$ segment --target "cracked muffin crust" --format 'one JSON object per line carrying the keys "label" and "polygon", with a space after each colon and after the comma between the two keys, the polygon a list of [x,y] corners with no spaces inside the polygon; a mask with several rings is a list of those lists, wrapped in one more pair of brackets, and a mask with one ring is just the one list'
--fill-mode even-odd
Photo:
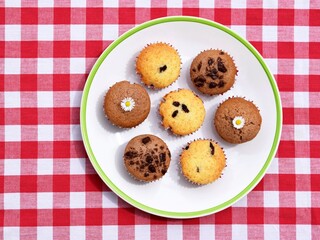
{"label": "cracked muffin crust", "polygon": [[237,69],[233,60],[230,55],[225,52],[221,50],[206,50],[197,55],[194,59],[191,65],[190,70],[190,74],[191,80],[196,88],[201,92],[210,95],[221,94],[229,90],[233,85],[235,81],[235,77],[237,73]]}
{"label": "cracked muffin crust", "polygon": [[185,147],[180,156],[180,162],[182,173],[186,178],[186,179],[195,184],[202,185],[208,184],[218,179],[222,174],[222,172],[226,165],[226,157],[224,152],[222,148],[218,143],[212,140],[204,139],[200,139],[192,142]]}
{"label": "cracked muffin crust", "polygon": [[204,105],[201,99],[191,91],[187,89],[178,89],[180,90],[172,91],[164,96],[161,103],[160,102],[159,112],[162,117],[162,124],[165,129],[170,129],[174,134],[179,135],[187,135],[192,133],[199,129],[202,126],[206,113]]}
{"label": "cracked muffin crust", "polygon": [[220,104],[216,111],[214,119],[214,125],[219,135],[226,141],[230,143],[243,143],[251,140],[256,137],[261,128],[262,118],[259,110],[252,102],[245,99],[241,97],[232,97]]}
{"label": "cracked muffin crust", "polygon": [[171,157],[170,151],[165,142],[157,136],[149,134],[145,134],[134,137],[130,140],[127,145],[125,149],[123,158],[125,166],[127,170],[135,179],[146,182],[150,182],[159,179],[165,175],[170,165]]}
{"label": "cracked muffin crust", "polygon": [[177,80],[180,75],[181,65],[181,60],[177,50],[170,45],[166,43],[154,43],[148,45],[141,51],[136,60],[136,71],[141,78],[141,81],[146,85],[150,87],[159,89],[164,88],[170,85]]}

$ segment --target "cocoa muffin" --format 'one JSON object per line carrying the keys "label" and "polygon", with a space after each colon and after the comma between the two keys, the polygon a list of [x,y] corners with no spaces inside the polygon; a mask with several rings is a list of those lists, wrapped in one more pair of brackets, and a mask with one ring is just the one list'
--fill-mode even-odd
{"label": "cocoa muffin", "polygon": [[190,74],[191,80],[197,89],[201,92],[205,94],[212,95],[221,94],[229,90],[233,85],[235,81],[235,77],[237,73],[237,69],[233,60],[230,55],[225,52],[221,50],[206,50],[197,55],[192,62],[190,69]]}
{"label": "cocoa muffin", "polygon": [[215,128],[220,136],[226,141],[230,143],[243,143],[251,140],[256,137],[256,136],[260,130],[262,122],[262,118],[259,110],[253,102],[247,100],[241,97],[232,97],[220,104],[216,111],[214,119],[214,124]]}
{"label": "cocoa muffin", "polygon": [[218,179],[222,174],[222,172],[226,165],[226,157],[224,152],[221,146],[216,142],[212,140],[206,139],[200,139],[192,142],[185,147],[182,152],[180,156],[180,162],[182,173],[186,178],[189,182],[199,185],[203,185],[208,184]]}
{"label": "cocoa muffin", "polygon": [[125,166],[130,175],[134,177],[135,179],[146,182],[149,182],[157,180],[163,177],[166,173],[169,167],[171,159],[170,151],[168,147],[164,141],[160,138],[154,135],[148,134],[144,134],[135,137],[130,140],[127,145],[124,152],[124,157],[123,157]]}
{"label": "cocoa muffin", "polygon": [[169,44],[165,43],[154,43],[148,45],[141,51],[136,60],[136,71],[138,75],[140,75],[142,82],[149,87],[159,89],[164,88],[170,85],[177,80],[180,74],[181,66],[181,60],[179,55],[176,49]]}
{"label": "cocoa muffin", "polygon": [[181,89],[170,92],[164,96],[161,103],[160,102],[159,112],[162,118],[162,124],[165,129],[170,129],[174,134],[179,135],[187,135],[192,133],[199,129],[202,126],[206,113],[204,105],[201,99],[195,94],[191,90],[185,89]]}
{"label": "cocoa muffin", "polygon": [[122,128],[131,128],[136,126],[143,122],[147,117],[150,111],[150,98],[145,88],[138,84],[132,84],[127,81],[122,81],[113,85],[107,92],[104,99],[104,111],[106,116],[112,124]]}

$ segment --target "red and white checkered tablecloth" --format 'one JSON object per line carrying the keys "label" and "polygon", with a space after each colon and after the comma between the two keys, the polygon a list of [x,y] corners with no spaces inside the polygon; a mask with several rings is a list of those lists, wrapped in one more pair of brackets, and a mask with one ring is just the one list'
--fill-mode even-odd
{"label": "red and white checkered tablecloth", "polygon": [[[133,0],[66,0],[62,1],[46,0],[0,0],[0,239],[77,239],[169,239],[320,239],[320,0],[250,1],[169,0],[165,1]],[[107,46],[121,34],[140,23],[160,17],[174,15],[192,15],[216,21],[229,27],[252,43],[265,59],[277,81],[283,106],[283,130],[280,145],[276,156],[262,181],[249,194],[234,205],[218,213],[204,217],[186,220],[177,220],[158,217],[143,212],[129,205],[116,196],[103,182],[95,172],[87,156],[82,141],[80,129],[80,104],[83,88],[90,70],[97,58]]]}

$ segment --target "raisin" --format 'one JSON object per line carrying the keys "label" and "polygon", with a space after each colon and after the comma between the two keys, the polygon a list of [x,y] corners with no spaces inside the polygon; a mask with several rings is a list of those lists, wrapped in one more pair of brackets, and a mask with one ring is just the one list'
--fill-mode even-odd
{"label": "raisin", "polygon": [[125,158],[132,159],[138,156],[138,153],[133,151],[129,151],[125,153]]}
{"label": "raisin", "polygon": [[199,72],[202,66],[202,62],[201,60],[197,67],[197,69]]}
{"label": "raisin", "polygon": [[153,158],[149,155],[147,155],[146,160],[146,162],[150,164],[151,162],[152,164]]}
{"label": "raisin", "polygon": [[182,110],[187,113],[190,112],[188,108],[185,104],[182,104]]}
{"label": "raisin", "polygon": [[212,142],[210,142],[211,154],[212,155],[214,155],[215,151],[214,144],[213,146]]}
{"label": "raisin", "polygon": [[210,82],[209,84],[209,88],[214,88],[218,85],[214,82]]}
{"label": "raisin", "polygon": [[173,104],[173,106],[177,107],[181,104],[177,101],[175,101],[171,104]]}
{"label": "raisin", "polygon": [[145,174],[144,172],[144,177],[148,177],[149,175],[149,173],[147,171]]}
{"label": "raisin", "polygon": [[146,144],[150,141],[151,141],[150,137],[146,137],[142,139],[142,143],[145,144]]}
{"label": "raisin", "polygon": [[194,68],[191,70],[194,72],[196,72],[196,69]]}
{"label": "raisin", "polygon": [[178,112],[178,110],[176,110],[172,113],[172,117],[175,118],[177,116]]}
{"label": "raisin", "polygon": [[219,88],[224,87],[225,83],[224,81],[219,81],[218,86]]}
{"label": "raisin", "polygon": [[165,162],[166,160],[166,154],[164,153],[160,153],[159,157],[161,162]]}
{"label": "raisin", "polygon": [[163,176],[167,171],[166,169],[162,169],[161,172]]}
{"label": "raisin", "polygon": [[165,71],[167,68],[167,66],[165,65],[161,67],[160,68],[160,73]]}
{"label": "raisin", "polygon": [[214,63],[214,59],[213,58],[209,58],[208,61],[208,65],[210,66]]}
{"label": "raisin", "polygon": [[154,164],[153,166],[152,164],[148,166],[148,170],[152,173],[156,172],[156,170],[154,166]]}
{"label": "raisin", "polygon": [[196,170],[199,174],[200,170],[199,167],[198,166]]}
{"label": "raisin", "polygon": [[221,72],[225,73],[227,70],[224,64],[223,63],[221,58],[219,56],[218,59],[218,70]]}
{"label": "raisin", "polygon": [[189,149],[189,145],[185,147],[185,150],[188,150]]}

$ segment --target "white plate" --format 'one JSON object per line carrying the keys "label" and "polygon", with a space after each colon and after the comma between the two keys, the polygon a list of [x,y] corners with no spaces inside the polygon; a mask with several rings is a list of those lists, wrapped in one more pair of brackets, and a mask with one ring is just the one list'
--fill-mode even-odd
{"label": "white plate", "polygon": [[[207,215],[220,211],[231,205],[247,194],[263,177],[275,154],[279,143],[282,124],[282,115],[280,98],[276,83],[263,59],[253,46],[228,28],[212,21],[198,18],[181,16],[156,19],[140,25],[130,30],[118,38],[104,51],[95,64],[88,77],[83,93],[81,105],[81,128],[83,140],[87,153],[95,169],[105,183],[120,197],[132,205],[142,210],[156,215],[175,218],[189,218]],[[128,80],[133,83],[139,83],[140,79],[135,72],[135,59],[143,47],[150,43],[160,41],[170,43],[178,50],[182,60],[182,69],[180,78],[169,87],[159,91],[147,89],[151,99],[151,110],[147,119],[140,125],[133,129],[120,129],[111,125],[104,116],[103,109],[103,99],[107,89],[116,82],[123,80]],[[161,137],[167,143],[172,154],[172,160],[167,174],[158,181],[146,184],[133,180],[124,169],[122,157],[125,146],[130,139],[137,135],[148,133]],[[263,121],[261,129],[256,138],[249,142],[236,145],[228,144],[218,136],[212,124],[213,117],[218,104],[230,96],[243,96],[252,101],[260,108]],[[227,166],[224,171],[223,177],[211,184],[204,186],[195,186],[186,181],[179,171],[179,154],[186,143],[197,138],[208,138],[216,140],[224,147],[227,157]],[[234,87],[223,95],[209,97],[199,93],[192,84],[189,77],[189,68],[192,60],[201,50],[216,48],[222,49],[232,55],[239,71]],[[203,99],[207,113],[203,126],[194,134],[182,137],[176,137],[163,129],[157,111],[160,100],[165,94],[179,88],[188,88],[196,92]]]}

